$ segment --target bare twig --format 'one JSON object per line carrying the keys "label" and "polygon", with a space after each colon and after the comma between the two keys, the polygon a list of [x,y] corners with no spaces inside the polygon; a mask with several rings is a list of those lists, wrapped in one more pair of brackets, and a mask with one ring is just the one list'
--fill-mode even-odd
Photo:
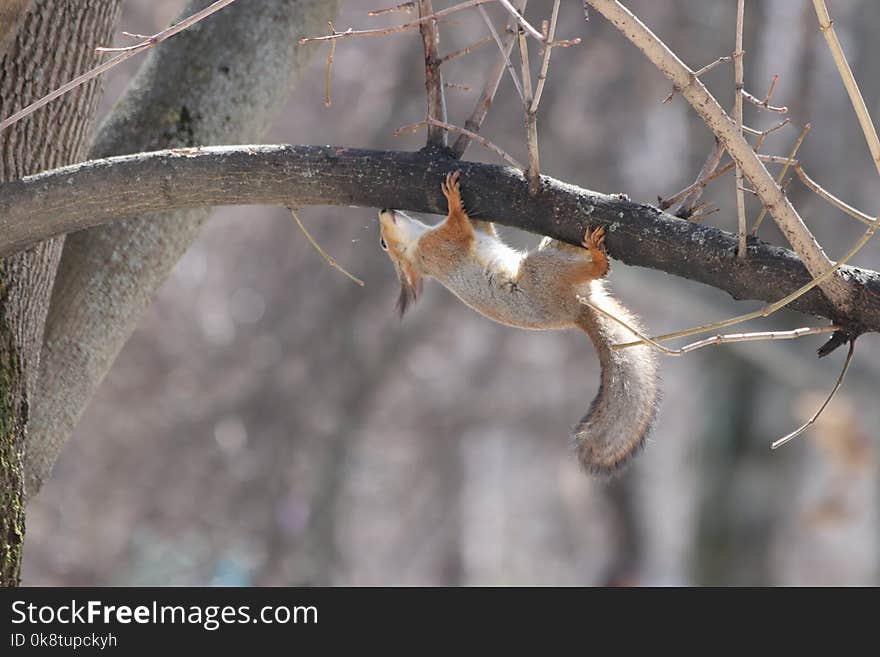
{"label": "bare twig", "polygon": [[[786,331],[774,331],[718,335],[695,342],[678,349],[671,349],[657,342],[623,320],[586,298],[578,295],[577,300],[602,315],[621,325],[635,335],[640,341],[621,345],[614,345],[613,350],[636,344],[645,344],[669,356],[681,356],[705,347],[728,343],[765,340],[795,339],[809,335],[832,333],[840,329],[836,326],[807,327]],[[771,449],[775,450],[803,433],[808,427],[814,423],[834,397],[841,386],[852,360],[855,340],[850,340],[849,350],[841,372],[834,387],[824,402],[809,420],[799,428],[771,444]]]}
{"label": "bare twig", "polygon": [[560,0],[554,0],[552,11],[547,34],[547,44],[544,50],[540,71],[538,76],[534,98],[529,109],[532,113],[536,113],[542,96],[549,68],[550,58],[553,49],[559,10]]}
{"label": "bare twig", "polygon": [[[807,123],[804,127],[794,144],[788,158],[788,162],[786,162],[777,176],[776,181],[777,185],[781,184],[790,165],[796,156],[797,152],[811,128],[811,124]],[[763,207],[752,228],[751,232],[752,236],[756,235],[767,212],[767,207]]]}
{"label": "bare twig", "polygon": [[[325,90],[325,107],[331,107],[331,85],[332,67],[335,53],[336,41],[331,41],[329,47],[327,62]],[[335,32],[332,22],[328,22],[328,28],[331,34]]]}
{"label": "bare twig", "polygon": [[770,85],[764,99],[765,104],[769,102],[774,92],[779,79],[779,74],[774,74],[771,79]]}
{"label": "bare twig", "polygon": [[[737,5],[734,61],[735,75],[735,93],[734,120],[741,136],[743,131],[743,105],[742,94],[744,82],[743,45],[744,0],[738,0]],[[738,246],[737,257],[741,259],[746,257],[747,252],[745,202],[743,191],[743,173],[741,167],[736,166],[736,196],[738,227]]]}
{"label": "bare twig", "polygon": [[[695,205],[709,183],[736,167],[734,162],[729,162],[720,169],[716,169],[724,152],[723,147],[716,138],[713,149],[708,156],[695,182],[673,195],[660,201],[660,208],[678,216],[682,216],[692,219]],[[761,146],[766,136],[790,123],[790,119],[786,118],[781,122],[763,131],[756,130],[743,125],[744,132],[758,136],[754,148],[756,153]],[[760,161],[771,162],[774,160],[759,156]]]}
{"label": "bare twig", "polygon": [[869,226],[876,224],[877,219],[872,217],[848,204],[832,194],[825,189],[809,176],[797,160],[793,160],[790,156],[786,157],[780,156],[770,156],[760,155],[762,161],[775,164],[788,164],[793,168],[801,181],[806,187],[831,204],[852,217]]}
{"label": "bare twig", "polygon": [[[489,29],[501,52],[505,59],[506,66],[513,80],[515,86],[521,99],[524,98],[523,90],[510,58],[510,52],[513,47],[506,47],[496,30],[490,18],[484,8],[480,5],[479,10],[484,21]],[[514,31],[514,38],[518,32]]]}
{"label": "bare twig", "polygon": [[0,122],[0,132],[56,99],[90,80],[95,78],[126,60],[150,48],[175,35],[232,3],[235,0],[217,0],[217,1],[176,24],[152,36],[146,38],[144,42],[123,49],[103,48],[95,48],[100,52],[118,52],[117,56],[77,77],[40,99],[22,109]]}
{"label": "bare twig", "polygon": [[524,30],[520,28],[518,36],[524,97],[523,107],[525,116],[526,137],[529,165],[526,173],[530,194],[536,194],[540,188],[540,172],[536,113],[532,111],[533,101],[531,77],[529,60],[528,45]]}
{"label": "bare twig", "polygon": [[841,309],[847,308],[850,302],[845,289],[847,285],[837,277],[825,276],[832,264],[789,200],[773,179],[729,116],[690,69],[654,34],[617,0],[584,0],[611,22],[622,34],[642,51],[646,56],[673,84],[720,140],[758,194],[763,205],[767,207],[780,229],[813,276],[822,277],[822,289],[828,298]]}
{"label": "bare twig", "polygon": [[497,0],[514,18],[521,28],[531,36],[539,41],[544,42],[547,40],[543,34],[526,21],[522,14],[513,5],[509,0]]}
{"label": "bare twig", "polygon": [[837,37],[834,27],[824,0],[813,0],[814,7],[820,26],[847,91],[865,137],[871,156],[878,171],[880,174],[880,140],[875,127],[854,76]]}
{"label": "bare twig", "polygon": [[319,37],[307,37],[301,39],[297,42],[301,45],[309,43],[345,38],[379,36],[403,32],[416,29],[423,23],[439,19],[459,11],[496,1],[497,0],[466,0],[454,6],[436,12],[430,15],[422,16],[418,19],[404,24],[382,28],[363,30],[357,30],[349,29],[345,31]]}
{"label": "bare twig", "polygon": [[[653,341],[658,341],[694,335],[722,328],[762,317],[766,317],[787,305],[832,276],[842,266],[855,256],[872,237],[880,222],[875,222],[865,233],[843,258],[823,273],[798,289],[778,301],[756,311],[724,320],[711,324],[659,336],[652,337]],[[642,344],[641,340],[613,346],[614,350],[632,347]]]}
{"label": "bare twig", "polygon": [[700,204],[692,210],[688,220],[694,223],[699,223],[705,220],[709,216],[720,211],[720,207],[711,207],[711,203],[705,202]]}
{"label": "bare twig", "polygon": [[[578,295],[576,300],[624,327],[642,342],[667,355],[677,357],[709,346],[750,341],[783,340],[795,339],[809,335],[833,333],[841,329],[837,326],[831,325],[816,327],[805,327],[784,331],[773,331],[727,334],[721,334],[697,341],[676,349],[666,347],[607,310],[591,302],[588,298]],[[613,345],[615,349],[624,345]]]}
{"label": "bare twig", "polygon": [[507,162],[522,172],[526,172],[526,167],[499,147],[481,135],[455,125],[435,120],[436,119],[428,118],[424,121],[407,125],[397,129],[392,134],[395,136],[412,133],[424,126],[431,125],[450,132],[454,132],[465,137],[469,140],[476,141],[486,148],[494,152]]}
{"label": "bare twig", "polygon": [[[422,39],[425,61],[425,84],[427,99],[427,117],[446,122],[446,107],[443,82],[439,64],[439,34],[435,20],[421,22],[419,27]],[[428,123],[427,138],[427,146],[445,147],[447,143],[447,132],[434,125]],[[419,0],[418,4],[421,17],[434,15],[432,0]]]}
{"label": "bare twig", "polygon": [[771,449],[775,450],[789,442],[800,435],[810,426],[815,422],[824,410],[833,399],[842,385],[853,358],[855,341],[850,339],[849,349],[840,374],[836,382],[829,395],[809,420],[799,428],[783,437],[775,441],[771,445]]}
{"label": "bare twig", "polygon": [[704,164],[696,181],[660,203],[660,208],[677,215],[683,209],[687,210],[686,215],[691,213],[703,190],[708,184],[736,167],[733,161],[717,170],[716,155],[719,161],[724,149],[716,147],[711,151]]}
{"label": "bare twig", "polygon": [[756,106],[775,113],[786,113],[790,110],[785,106],[773,106],[769,104],[768,100],[764,99],[764,100],[759,99],[742,88],[740,91],[741,96]]}
{"label": "bare twig", "polygon": [[[699,77],[713,69],[720,64],[732,61],[733,57],[731,56],[723,56],[695,71],[693,76]],[[668,103],[678,93],[677,89],[673,88],[673,91],[668,94],[662,101],[664,103]]]}
{"label": "bare twig", "polygon": [[455,58],[469,54],[490,43],[495,39],[491,35],[470,45],[447,54],[440,58],[438,62],[441,65]]}
{"label": "bare twig", "polygon": [[[465,129],[472,133],[478,133],[492,103],[505,70],[508,66],[510,61],[510,53],[516,38],[515,30],[510,30],[505,35],[503,40],[499,40],[499,48],[502,54],[496,61],[489,73],[485,87],[471,115],[465,122]],[[457,158],[461,158],[470,143],[470,138],[462,132],[456,140],[452,149]],[[483,16],[489,26],[494,38],[496,35],[495,28],[483,11]],[[521,9],[525,8],[528,0],[522,0]],[[515,73],[511,69],[515,81]]]}
{"label": "bare twig", "polygon": [[407,1],[399,4],[393,7],[382,9],[368,11],[366,15],[373,17],[398,12],[411,13],[415,6],[415,1]]}
{"label": "bare twig", "polygon": [[763,143],[768,135],[786,126],[792,121],[787,116],[784,120],[763,131],[758,131],[744,126],[744,129],[751,134],[756,134],[758,138],[753,147],[754,152],[758,152],[763,145]]}
{"label": "bare twig", "polygon": [[365,285],[363,281],[349,272],[336,262],[320,245],[312,236],[306,228],[294,208],[287,207],[299,227],[307,239],[321,256],[326,260],[329,265],[342,273],[358,285],[362,287]]}

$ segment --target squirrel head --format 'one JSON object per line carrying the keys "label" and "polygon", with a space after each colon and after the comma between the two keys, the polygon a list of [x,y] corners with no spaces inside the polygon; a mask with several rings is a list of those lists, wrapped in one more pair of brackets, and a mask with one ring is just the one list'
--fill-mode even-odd
{"label": "squirrel head", "polygon": [[430,227],[400,211],[389,209],[383,209],[379,212],[380,228],[380,246],[388,255],[395,268],[401,287],[396,307],[401,318],[411,305],[417,301],[422,289],[422,275],[420,269],[419,238],[431,229]]}

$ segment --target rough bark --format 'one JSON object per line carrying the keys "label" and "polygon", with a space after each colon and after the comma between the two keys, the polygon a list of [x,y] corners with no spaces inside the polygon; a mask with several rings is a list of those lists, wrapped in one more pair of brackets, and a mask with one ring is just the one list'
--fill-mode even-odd
{"label": "rough bark", "polygon": [[[313,146],[232,146],[134,155],[78,165],[0,186],[0,254],[54,234],[76,230],[136,213],[213,205],[270,204],[282,206],[325,205],[388,207],[420,212],[445,213],[446,204],[439,185],[448,170],[461,169],[464,177],[463,197],[473,216],[578,244],[587,225],[606,225],[609,254],[625,263],[654,268],[716,287],[737,299],[777,300],[812,280],[801,260],[789,250],[750,238],[747,259],[736,259],[737,239],[732,233],[679,219],[654,207],[629,201],[625,196],[600,194],[542,176],[542,189],[536,197],[529,196],[522,175],[512,169],[425,154]],[[843,317],[817,289],[790,304],[791,308],[850,326],[855,331],[880,331],[880,273],[844,265],[839,276],[854,302],[855,313]]]}
{"label": "rough bark", "polygon": [[[23,489],[23,467],[29,412],[34,398],[46,311],[63,240],[56,238],[4,259],[0,265],[0,585],[16,585],[19,579],[22,540],[24,536]],[[16,25],[3,35],[0,65],[0,116],[7,116],[97,63],[94,47],[108,41],[119,15],[121,0],[42,0],[30,3],[22,14],[23,3],[12,3],[6,8],[16,13]],[[100,81],[94,80],[0,134],[0,182],[83,159],[101,88]]]}
{"label": "rough bark", "polygon": [[6,0],[0,4],[0,57],[4,53],[7,47],[14,37],[18,28],[19,22],[26,13],[29,8],[31,0]]}
{"label": "rough bark", "polygon": [[[257,140],[271,124],[314,48],[297,47],[298,38],[321,32],[336,13],[338,2],[326,0],[263,0],[256,12],[253,3],[238,2],[154,49],[133,82],[99,132],[91,152],[95,157],[153,149]],[[140,216],[70,236],[65,246],[52,299],[43,349],[38,401],[33,410],[26,469],[29,495],[38,491],[86,405],[153,296],[192,241],[209,213],[205,207],[161,216]],[[207,5],[209,0],[197,0],[188,3],[182,15],[189,15]]]}

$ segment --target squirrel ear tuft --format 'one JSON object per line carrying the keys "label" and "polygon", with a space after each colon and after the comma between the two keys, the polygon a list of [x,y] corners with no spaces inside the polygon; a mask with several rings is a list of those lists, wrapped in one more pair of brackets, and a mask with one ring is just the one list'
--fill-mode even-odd
{"label": "squirrel ear tuft", "polygon": [[398,273],[401,286],[400,293],[397,301],[396,308],[398,314],[401,319],[411,305],[417,302],[421,294],[422,288],[422,280],[421,276],[409,267],[402,267]]}

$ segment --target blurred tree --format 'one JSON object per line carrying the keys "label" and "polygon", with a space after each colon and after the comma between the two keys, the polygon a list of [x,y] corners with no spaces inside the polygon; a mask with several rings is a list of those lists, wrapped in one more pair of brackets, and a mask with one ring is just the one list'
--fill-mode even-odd
{"label": "blurred tree", "polygon": [[[72,236],[62,252],[62,238],[7,259],[0,270],[0,473],[2,583],[18,582],[24,526],[23,495],[37,492],[77,419],[151,298],[195,236],[208,210],[177,213],[172,222],[156,216],[138,218]],[[108,117],[90,148],[88,136],[100,93],[100,82],[95,79],[0,134],[0,182],[84,159],[88,152],[100,156],[169,147],[258,140],[271,124],[307,60],[308,53],[295,47],[298,37],[316,32],[334,18],[338,3],[324,0],[265,0],[257,13],[246,3],[234,3],[210,19],[153,50],[125,96]],[[38,0],[32,3],[9,3],[21,14],[0,65],[0,115],[6,117],[98,63],[94,47],[110,42],[122,0]],[[180,17],[188,16],[208,5],[209,0],[191,0]],[[28,482],[23,482],[24,458],[33,464]],[[94,303],[81,303],[87,295]]]}

